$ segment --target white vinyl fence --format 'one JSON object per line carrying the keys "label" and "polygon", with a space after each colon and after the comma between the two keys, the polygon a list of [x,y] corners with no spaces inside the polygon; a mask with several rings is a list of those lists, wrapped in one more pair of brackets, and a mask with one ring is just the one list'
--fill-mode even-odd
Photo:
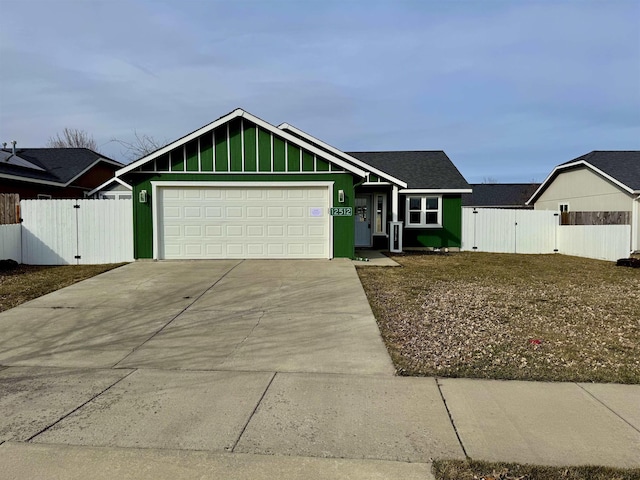
{"label": "white vinyl fence", "polygon": [[508,209],[475,208],[464,207],[462,218],[462,250],[504,253],[520,253],[533,254],[552,253],[556,247],[555,230],[558,223],[558,217],[551,211],[543,211]]}
{"label": "white vinyl fence", "polygon": [[0,260],[7,259],[11,259],[21,263],[21,225],[18,223],[14,224],[0,225]]}
{"label": "white vinyl fence", "polygon": [[558,227],[558,244],[560,252],[564,254],[612,261],[629,256],[630,248],[631,225],[566,225]]}
{"label": "white vinyl fence", "polygon": [[22,221],[22,263],[37,265],[93,264],[133,261],[133,225],[131,200],[104,200],[24,200],[20,202]]}
{"label": "white vinyl fence", "polygon": [[630,256],[631,225],[559,226],[559,218],[557,213],[553,211],[479,208],[464,207],[462,218],[462,250],[502,253],[540,254],[557,253],[612,261]]}

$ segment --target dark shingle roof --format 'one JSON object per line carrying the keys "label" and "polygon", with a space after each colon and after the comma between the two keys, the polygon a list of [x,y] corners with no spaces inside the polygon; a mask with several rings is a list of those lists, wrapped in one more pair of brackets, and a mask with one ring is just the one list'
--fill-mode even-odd
{"label": "dark shingle roof", "polygon": [[580,161],[584,161],[605,173],[635,191],[640,190],[640,151],[594,151],[564,163],[560,165],[565,165]]}
{"label": "dark shingle roof", "polygon": [[473,190],[473,194],[462,194],[462,206],[487,207],[526,207],[525,204],[540,185],[539,183],[512,183],[508,184],[470,184]]}
{"label": "dark shingle roof", "polygon": [[[110,161],[116,166],[123,166],[123,164],[85,148],[18,148],[15,153],[21,158],[44,169],[45,172],[33,169],[0,162],[0,174],[8,174],[22,177],[26,180],[30,179],[48,181],[66,184],[100,159]],[[6,153],[11,151],[7,149],[2,150]]]}
{"label": "dark shingle roof", "polygon": [[345,152],[350,155],[382,171],[407,183],[407,188],[414,189],[469,189],[470,186],[455,166],[443,151],[384,151],[382,152]]}

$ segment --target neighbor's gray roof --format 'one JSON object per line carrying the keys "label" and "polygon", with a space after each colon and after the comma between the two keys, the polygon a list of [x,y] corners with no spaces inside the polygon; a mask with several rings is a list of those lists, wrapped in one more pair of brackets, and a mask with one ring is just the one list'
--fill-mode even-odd
{"label": "neighbor's gray roof", "polygon": [[446,154],[442,151],[385,151],[381,152],[345,152],[348,154],[390,175],[406,182],[409,189],[469,189],[470,186]]}
{"label": "neighbor's gray roof", "polygon": [[[115,166],[123,167],[121,163],[85,148],[20,148],[15,151],[17,156],[45,170],[41,171],[33,169],[0,162],[0,173],[22,177],[27,181],[31,179],[66,184],[99,160],[110,162]],[[3,157],[12,151],[8,149],[3,149]]]}
{"label": "neighbor's gray roof", "polygon": [[584,161],[598,169],[635,191],[640,191],[640,151],[594,151],[564,163],[560,166],[582,161]]}
{"label": "neighbor's gray roof", "polygon": [[473,190],[473,194],[462,194],[462,206],[489,207],[525,207],[527,201],[540,185],[539,183],[516,183],[502,184],[493,183],[489,184],[470,184]]}

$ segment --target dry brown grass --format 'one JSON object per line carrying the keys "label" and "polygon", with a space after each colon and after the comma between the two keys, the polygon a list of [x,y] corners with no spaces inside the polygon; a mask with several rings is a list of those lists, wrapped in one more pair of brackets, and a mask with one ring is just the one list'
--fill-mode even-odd
{"label": "dry brown grass", "polygon": [[399,375],[413,375],[533,380],[640,383],[640,269],[616,267],[614,263],[559,255],[522,255],[475,253],[470,252],[447,255],[408,255],[393,257],[403,268],[359,267],[358,272]]}
{"label": "dry brown grass", "polygon": [[554,467],[500,463],[494,463],[474,461],[459,461],[437,460],[433,462],[434,477],[439,480],[640,480],[640,469],[617,469],[605,467],[586,466],[580,467]]}
{"label": "dry brown grass", "polygon": [[122,265],[121,264],[89,265],[49,266],[37,266],[21,265],[16,269],[8,271],[0,271],[0,312],[17,306],[28,301],[80,281],[94,276]]}

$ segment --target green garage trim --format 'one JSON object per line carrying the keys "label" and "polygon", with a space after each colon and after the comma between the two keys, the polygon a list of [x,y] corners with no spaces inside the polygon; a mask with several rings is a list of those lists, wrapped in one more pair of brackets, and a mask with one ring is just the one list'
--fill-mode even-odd
{"label": "green garage trim", "polygon": [[[153,202],[151,181],[170,181],[253,182],[302,182],[329,181],[333,182],[333,197],[330,205],[354,206],[354,177],[350,174],[291,174],[271,175],[267,180],[264,175],[256,174],[213,174],[165,173],[147,174],[135,173],[128,179],[133,188],[134,199],[137,199],[140,191],[144,190],[148,192],[148,203],[133,202],[134,214],[134,259],[153,259],[153,219],[152,208]],[[333,217],[333,257],[353,258],[354,253],[354,217]],[[345,194],[345,203],[338,203],[338,190],[343,190]]]}

